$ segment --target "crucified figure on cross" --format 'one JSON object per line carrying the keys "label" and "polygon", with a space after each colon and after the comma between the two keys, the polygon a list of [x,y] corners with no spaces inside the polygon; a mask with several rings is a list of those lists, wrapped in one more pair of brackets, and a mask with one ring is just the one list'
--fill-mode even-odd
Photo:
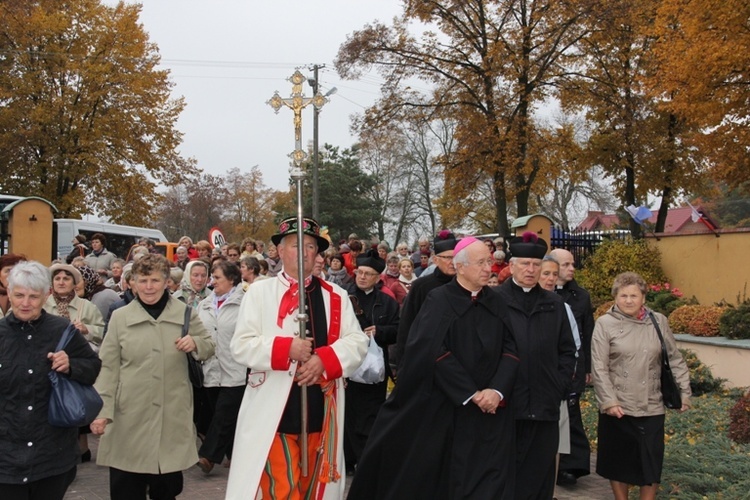
{"label": "crucified figure on cross", "polygon": [[305,81],[305,78],[298,69],[294,73],[288,80],[293,83],[292,93],[289,98],[282,98],[277,91],[267,103],[278,113],[282,106],[286,106],[292,110],[294,114],[295,148],[294,152],[290,155],[298,168],[307,155],[302,148],[301,136],[302,118],[302,110],[311,103],[316,109],[320,109],[329,100],[318,92],[313,97],[307,98],[302,94],[302,85]]}

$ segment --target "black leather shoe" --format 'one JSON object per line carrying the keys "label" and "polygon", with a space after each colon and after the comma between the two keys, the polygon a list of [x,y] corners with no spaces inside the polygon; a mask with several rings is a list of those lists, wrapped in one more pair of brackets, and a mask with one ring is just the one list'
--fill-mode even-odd
{"label": "black leather shoe", "polygon": [[577,484],[577,479],[575,475],[569,472],[563,471],[559,471],[556,483],[560,486],[569,486]]}

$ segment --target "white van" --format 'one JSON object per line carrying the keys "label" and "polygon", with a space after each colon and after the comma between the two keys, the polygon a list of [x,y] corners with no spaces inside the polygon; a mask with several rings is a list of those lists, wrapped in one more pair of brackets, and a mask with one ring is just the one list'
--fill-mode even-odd
{"label": "white van", "polygon": [[95,233],[102,233],[107,239],[106,249],[123,259],[127,254],[132,245],[136,244],[141,237],[146,237],[158,242],[168,242],[167,238],[160,230],[112,224],[100,222],[93,222],[71,219],[54,219],[53,241],[55,241],[57,257],[64,259],[73,249],[72,239],[78,234],[85,234],[88,242]]}

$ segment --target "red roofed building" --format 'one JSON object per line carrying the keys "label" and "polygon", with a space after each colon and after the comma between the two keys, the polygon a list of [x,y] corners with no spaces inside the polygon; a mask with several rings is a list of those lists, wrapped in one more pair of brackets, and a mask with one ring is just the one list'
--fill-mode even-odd
{"label": "red roofed building", "polygon": [[620,219],[618,215],[614,214],[606,214],[601,211],[589,211],[587,216],[575,229],[576,232],[581,231],[602,231],[617,228],[620,223]]}
{"label": "red roofed building", "polygon": [[[703,220],[698,220],[694,222],[692,219],[693,212],[690,206],[674,208],[668,210],[664,231],[665,234],[689,234],[709,232],[719,227],[703,210],[699,205],[696,210],[703,215]],[[600,211],[589,211],[587,217],[576,227],[575,231],[601,231],[618,228],[618,225],[621,225],[619,216],[615,214],[605,214]],[[647,220],[651,225],[655,225],[658,213],[654,211],[652,216]]]}
{"label": "red roofed building", "polygon": [[[718,228],[718,225],[708,217],[700,206],[696,207],[696,210],[703,215],[703,220],[698,220],[694,222],[692,219],[692,212],[691,206],[668,209],[664,230],[663,232],[673,234],[677,233],[686,234],[702,233],[712,231]],[[655,224],[657,217],[656,211],[649,220],[650,224]]]}

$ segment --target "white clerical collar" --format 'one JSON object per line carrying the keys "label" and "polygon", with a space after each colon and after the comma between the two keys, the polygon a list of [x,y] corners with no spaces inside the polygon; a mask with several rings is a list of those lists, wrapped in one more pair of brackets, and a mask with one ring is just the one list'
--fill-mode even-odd
{"label": "white clerical collar", "polygon": [[518,287],[522,288],[525,293],[527,293],[534,287],[525,287],[521,285],[513,278],[513,283],[515,283]]}

